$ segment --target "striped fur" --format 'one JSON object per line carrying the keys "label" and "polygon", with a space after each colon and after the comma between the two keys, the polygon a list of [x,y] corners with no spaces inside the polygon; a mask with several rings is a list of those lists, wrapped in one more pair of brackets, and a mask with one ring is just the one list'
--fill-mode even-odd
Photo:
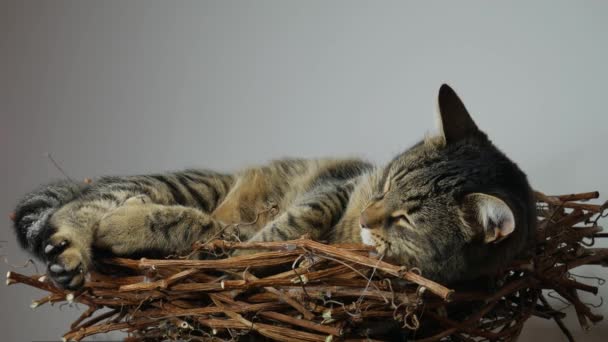
{"label": "striped fur", "polygon": [[[103,177],[86,186],[65,182],[54,183],[29,194],[18,205],[15,226],[21,245],[46,261],[51,278],[65,288],[79,288],[83,283],[85,274],[93,265],[94,249],[105,250],[121,256],[185,253],[193,242],[220,237],[254,241],[290,240],[308,234],[315,239],[331,242],[362,242],[374,245],[385,257],[408,267],[419,267],[425,275],[437,280],[454,281],[476,276],[511,259],[525,247],[533,227],[533,205],[530,188],[524,174],[475,127],[466,127],[468,115],[449,94],[442,118],[443,134],[419,143],[398,156],[384,167],[376,167],[358,159],[334,159],[312,160],[286,159],[228,174],[199,170],[188,170],[163,174],[119,177]],[[512,213],[515,218],[515,231],[502,242],[488,244],[495,222],[484,213]],[[486,210],[477,202],[463,199],[492,198],[498,198],[491,203],[506,203],[502,208]],[[484,196],[464,196],[483,192]]]}

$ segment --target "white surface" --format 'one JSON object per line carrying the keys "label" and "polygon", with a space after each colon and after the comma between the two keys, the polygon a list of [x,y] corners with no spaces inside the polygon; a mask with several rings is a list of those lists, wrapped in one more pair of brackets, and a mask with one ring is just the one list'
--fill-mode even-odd
{"label": "white surface", "polygon": [[[440,83],[448,81],[460,93],[479,126],[526,171],[535,188],[554,193],[598,190],[607,195],[605,139],[607,130],[608,2],[594,1],[479,2],[263,1],[166,2],[142,1],[56,1],[52,2],[4,1],[0,3],[0,179],[1,183],[0,212],[9,213],[18,197],[40,184],[61,176],[43,155],[50,151],[74,179],[109,174],[140,173],[195,166],[229,169],[282,156],[360,155],[381,163],[413,143],[433,127],[434,101]],[[33,312],[28,304],[43,293],[19,286],[0,289],[1,311],[0,330],[5,341],[47,340],[58,338],[76,314],[72,310],[42,307]],[[522,341],[564,341],[553,322],[538,320],[527,325]],[[5,219],[0,235],[13,264],[28,258],[18,250],[10,223]],[[574,318],[568,324],[581,341],[604,341],[608,326],[604,322],[587,334],[581,333]],[[606,270],[592,269],[587,272],[606,277]],[[608,315],[607,305],[600,310]]]}

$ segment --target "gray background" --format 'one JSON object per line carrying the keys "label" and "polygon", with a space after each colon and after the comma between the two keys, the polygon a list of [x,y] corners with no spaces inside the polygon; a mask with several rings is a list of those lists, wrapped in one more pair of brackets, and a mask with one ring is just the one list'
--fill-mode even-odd
{"label": "gray background", "polygon": [[[608,66],[608,1],[553,1],[499,2],[271,1],[160,2],[144,1],[2,1],[0,7],[0,180],[1,184],[0,211],[8,214],[18,198],[37,185],[62,176],[43,154],[51,152],[72,178],[149,172],[199,166],[228,170],[282,156],[312,157],[342,155],[361,156],[382,163],[433,129],[436,91],[443,81],[452,84],[464,99],[479,126],[527,172],[534,187],[554,194],[594,190],[607,191],[605,146],[608,118],[606,111]],[[23,286],[1,287],[0,338],[5,341],[47,340],[58,338],[78,312],[66,307],[29,309],[30,302],[43,294]],[[526,327],[522,341],[563,339],[553,322],[535,320]],[[20,263],[29,258],[18,250],[9,220],[5,219],[0,234],[11,263]],[[585,335],[572,319],[568,323],[580,340],[599,341],[608,333],[608,325],[604,322]],[[592,269],[581,271],[606,277],[606,270]],[[2,273],[10,268],[2,262]]]}

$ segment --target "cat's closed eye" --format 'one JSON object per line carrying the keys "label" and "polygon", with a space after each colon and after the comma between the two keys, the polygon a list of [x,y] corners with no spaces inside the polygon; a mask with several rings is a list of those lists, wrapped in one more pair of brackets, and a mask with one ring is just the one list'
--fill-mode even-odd
{"label": "cat's closed eye", "polygon": [[391,214],[390,218],[391,222],[397,225],[403,226],[406,227],[412,227],[414,226],[412,222],[405,211],[401,210],[400,210]]}

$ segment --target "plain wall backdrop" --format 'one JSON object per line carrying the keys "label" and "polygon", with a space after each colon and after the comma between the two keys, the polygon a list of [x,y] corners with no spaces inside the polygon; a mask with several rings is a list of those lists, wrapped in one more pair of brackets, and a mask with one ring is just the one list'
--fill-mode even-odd
{"label": "plain wall backdrop", "polygon": [[[606,143],[608,87],[608,2],[602,1],[415,1],[0,1],[0,213],[9,213],[19,197],[40,184],[63,177],[44,155],[49,151],[73,179],[111,174],[143,173],[192,167],[205,167],[227,170],[280,157],[361,156],[381,164],[434,129],[435,97],[440,84],[447,81],[458,91],[479,126],[526,171],[534,187],[552,194],[598,190],[608,196]],[[44,306],[34,311],[28,305],[44,293],[23,286],[1,287],[0,292],[0,339],[4,341],[58,340],[78,313],[77,309]],[[531,320],[520,341],[565,341],[556,325],[551,321]],[[1,228],[2,252],[15,265],[30,258],[19,250],[8,217]],[[608,323],[601,323],[585,335],[571,315],[568,324],[581,341],[606,341]],[[606,269],[590,268],[576,273],[606,277]],[[608,304],[598,310],[608,315]],[[1,272],[11,269],[2,262]],[[606,297],[608,285],[600,293]]]}

